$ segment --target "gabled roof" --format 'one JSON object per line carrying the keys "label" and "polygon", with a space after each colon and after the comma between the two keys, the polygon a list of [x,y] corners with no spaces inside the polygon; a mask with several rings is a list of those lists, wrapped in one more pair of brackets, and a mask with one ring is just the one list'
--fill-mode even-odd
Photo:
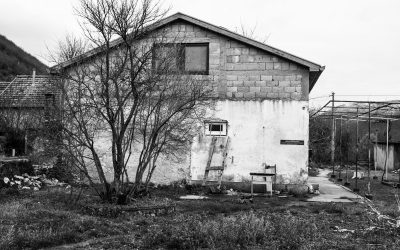
{"label": "gabled roof", "polygon": [[54,84],[54,76],[48,75],[36,75],[33,79],[33,75],[17,75],[13,81],[9,82],[0,82],[0,109],[5,108],[41,108],[45,107],[46,101],[46,94],[57,94],[56,86]]}
{"label": "gabled roof", "polygon": [[[148,30],[154,30],[173,22],[180,20],[188,22],[219,34],[241,42],[288,60],[299,64],[309,68],[310,72],[310,92],[325,67],[310,61],[273,47],[257,41],[220,27],[195,18],[178,12],[178,13],[165,18],[152,24],[148,26]],[[101,48],[96,48],[70,60],[57,65],[51,68],[51,71],[56,71],[59,69],[66,68],[73,64],[78,62],[82,60],[93,56],[101,52]],[[112,47],[117,46],[122,43],[122,39],[115,39],[111,45]]]}

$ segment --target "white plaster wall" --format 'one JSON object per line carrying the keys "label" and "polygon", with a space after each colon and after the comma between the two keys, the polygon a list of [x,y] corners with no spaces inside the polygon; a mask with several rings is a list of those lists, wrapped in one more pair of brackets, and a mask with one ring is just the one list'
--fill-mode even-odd
{"label": "white plaster wall", "polygon": [[[308,153],[308,101],[277,101],[272,100],[256,101],[239,101],[225,100],[216,102],[216,108],[211,112],[211,117],[223,119],[228,121],[228,134],[230,141],[228,149],[227,166],[223,174],[223,181],[241,182],[250,180],[249,172],[263,172],[262,164],[277,165],[277,183],[302,183],[307,179]],[[162,184],[184,179],[203,180],[212,137],[204,134],[203,123],[198,128],[199,135],[194,138],[190,154],[184,155],[178,160],[173,160],[162,157],[158,160],[157,167],[153,175],[152,182]],[[105,132],[96,139],[96,147],[100,153],[100,157],[107,176],[111,181],[113,176],[109,133]],[[210,165],[217,166],[222,160],[221,154],[224,149],[219,145],[225,145],[227,139],[222,137],[217,140],[215,157]],[[130,178],[134,179],[136,168],[136,159],[138,154],[135,154],[130,161],[128,171]],[[304,140],[304,145],[281,145],[279,140]],[[217,171],[210,171],[209,179],[216,179]]]}
{"label": "white plaster wall", "polygon": [[[230,138],[230,142],[227,159],[227,166],[223,174],[223,180],[236,182],[247,181],[250,179],[249,172],[263,172],[262,162],[271,165],[277,164],[277,181],[281,183],[299,183],[303,182],[307,179],[308,153],[308,101],[276,101],[272,100],[256,101],[235,101],[225,100],[223,101],[218,101],[216,110],[212,114],[213,117],[223,119],[228,121],[228,135]],[[190,170],[192,180],[202,180],[204,175],[209,149],[211,142],[211,137],[201,133],[194,140],[192,147]],[[304,145],[281,145],[279,140],[304,140]],[[213,177],[211,173],[217,174],[217,171],[211,171],[209,176]]]}
{"label": "white plaster wall", "polygon": [[[184,179],[188,180],[190,175],[189,170],[190,158],[190,153],[183,155],[178,159],[172,159],[161,155],[157,162],[157,166],[155,170],[151,181],[158,184],[168,184],[174,181],[178,181]],[[106,131],[99,134],[95,139],[95,148],[99,155],[106,177],[108,181],[113,181],[114,176],[112,164],[111,141],[111,133]],[[140,153],[137,149],[141,146],[138,144],[135,151],[132,155],[127,165],[128,175],[131,181],[134,181],[136,173],[138,158]],[[93,176],[95,181],[99,181],[94,165],[88,165],[92,176]],[[143,177],[145,180],[147,172],[146,172]]]}

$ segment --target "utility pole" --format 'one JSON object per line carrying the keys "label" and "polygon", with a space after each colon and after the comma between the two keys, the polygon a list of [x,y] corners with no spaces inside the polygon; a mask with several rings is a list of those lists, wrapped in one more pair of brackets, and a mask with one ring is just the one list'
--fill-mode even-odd
{"label": "utility pole", "polygon": [[335,101],[334,97],[335,93],[333,91],[332,93],[332,108],[331,112],[332,118],[332,123],[331,140],[331,163],[333,172],[332,173],[331,178],[335,178],[336,177],[335,172],[335,166],[334,168],[335,160],[335,122],[334,113]]}

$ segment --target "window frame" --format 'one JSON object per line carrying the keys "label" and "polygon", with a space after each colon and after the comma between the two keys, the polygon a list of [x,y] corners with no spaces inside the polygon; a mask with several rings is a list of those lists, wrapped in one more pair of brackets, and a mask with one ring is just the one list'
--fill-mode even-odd
{"label": "window frame", "polygon": [[[224,120],[205,120],[204,123],[204,134],[207,136],[227,136],[228,132],[228,121]],[[214,125],[218,125],[222,126],[222,131],[211,131],[211,127]]]}
{"label": "window frame", "polygon": [[[170,73],[172,74],[181,73],[189,75],[209,75],[209,43],[157,43],[159,44],[154,44],[153,47],[152,66],[153,70],[156,70],[155,65],[156,67],[156,49],[159,47],[172,47],[177,46],[178,48],[178,53],[180,54],[181,58],[182,59],[176,58],[176,60],[177,70]],[[186,47],[200,47],[198,46],[206,47],[206,70],[204,71],[193,71],[185,70],[186,58]]]}

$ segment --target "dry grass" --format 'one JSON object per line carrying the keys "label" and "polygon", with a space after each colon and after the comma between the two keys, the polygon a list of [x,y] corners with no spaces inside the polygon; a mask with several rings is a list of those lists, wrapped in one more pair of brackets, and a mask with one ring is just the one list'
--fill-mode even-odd
{"label": "dry grass", "polygon": [[[139,204],[152,204],[168,195],[176,204],[176,213],[166,215],[143,215],[124,213],[117,216],[99,216],[88,213],[81,209],[81,204],[71,204],[69,194],[56,189],[52,192],[43,191],[5,198],[0,204],[0,249],[42,248],[91,240],[95,240],[84,248],[138,249],[196,249],[200,248],[221,249],[255,248],[270,249],[340,249],[368,248],[369,244],[383,245],[390,249],[400,248],[399,232],[395,230],[381,230],[383,224],[370,215],[362,204],[311,203],[303,202],[301,198],[256,197],[252,203],[241,204],[237,202],[240,197],[212,196],[206,201],[177,200],[178,196],[184,191],[167,188],[153,193],[153,197],[135,201]],[[101,203],[95,198],[84,196],[80,202],[84,204],[93,203],[101,207]],[[355,230],[352,234],[335,231],[337,227]],[[376,226],[374,230],[364,231],[371,226]]]}

